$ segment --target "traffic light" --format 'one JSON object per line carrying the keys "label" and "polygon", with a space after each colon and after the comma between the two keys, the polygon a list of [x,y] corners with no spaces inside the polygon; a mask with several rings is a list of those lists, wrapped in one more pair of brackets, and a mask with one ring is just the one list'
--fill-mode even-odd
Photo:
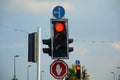
{"label": "traffic light", "polygon": [[68,19],[51,19],[51,48],[52,52],[51,50],[51,55],[53,59],[64,59],[62,58],[66,59],[64,58],[69,58],[68,51],[69,53],[68,44]]}
{"label": "traffic light", "polygon": [[49,54],[47,55],[51,56],[51,39],[46,39],[42,40],[43,44],[49,45],[48,46],[48,48],[43,48],[43,52]]}
{"label": "traffic light", "polygon": [[28,62],[37,62],[38,48],[38,36],[37,32],[32,33],[28,34]]}
{"label": "traffic light", "polygon": [[81,79],[81,66],[80,65],[76,65],[76,77],[77,79]]}
{"label": "traffic light", "polygon": [[[73,42],[73,39],[68,39],[68,42],[69,44]],[[69,47],[69,52],[72,52],[73,51],[73,47]]]}

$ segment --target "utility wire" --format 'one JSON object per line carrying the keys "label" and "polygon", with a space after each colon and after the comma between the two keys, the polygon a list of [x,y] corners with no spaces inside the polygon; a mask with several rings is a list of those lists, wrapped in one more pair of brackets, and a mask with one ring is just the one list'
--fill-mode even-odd
{"label": "utility wire", "polygon": [[120,40],[113,40],[109,41],[101,40],[100,41],[94,40],[81,40],[77,39],[79,40],[74,40],[75,42],[86,43],[109,43],[120,42]]}
{"label": "utility wire", "polygon": [[29,32],[21,29],[15,28],[10,26],[0,25],[0,27],[5,28],[12,29],[12,30],[21,32],[26,33],[28,34]]}
{"label": "utility wire", "polygon": [[[99,40],[101,41],[93,40],[82,40],[78,39],[73,41],[75,42],[79,41],[81,43],[109,43],[120,42],[120,40],[114,40],[116,41],[112,40],[111,41]],[[7,28],[12,29],[12,30],[21,32],[26,33],[28,34],[29,32],[24,30],[15,28],[10,26],[0,25],[0,27],[5,28]]]}

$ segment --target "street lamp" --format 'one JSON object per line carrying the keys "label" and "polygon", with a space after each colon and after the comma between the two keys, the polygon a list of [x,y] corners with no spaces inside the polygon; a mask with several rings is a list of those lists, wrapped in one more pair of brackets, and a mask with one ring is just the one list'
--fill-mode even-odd
{"label": "street lamp", "polygon": [[19,57],[19,55],[15,55],[14,58],[14,76],[12,77],[16,78],[16,57]]}
{"label": "street lamp", "polygon": [[[117,68],[118,69],[120,69],[119,65]],[[118,79],[119,80],[120,80],[120,74]]]}
{"label": "street lamp", "polygon": [[45,71],[41,71],[41,80],[42,80],[42,73]]}
{"label": "street lamp", "polygon": [[111,72],[113,75],[114,80],[115,80],[115,73],[113,72]]}
{"label": "street lamp", "polygon": [[28,65],[27,68],[27,80],[29,80],[29,67],[31,67],[31,65]]}
{"label": "street lamp", "polygon": [[117,67],[117,69],[120,69],[120,67]]}

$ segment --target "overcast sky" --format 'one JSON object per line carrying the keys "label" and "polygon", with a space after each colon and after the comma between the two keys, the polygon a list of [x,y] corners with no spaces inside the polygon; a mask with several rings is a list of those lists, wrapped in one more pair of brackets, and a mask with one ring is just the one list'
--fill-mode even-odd
{"label": "overcast sky", "polygon": [[[16,54],[20,56],[16,59],[16,63],[17,77],[21,80],[26,80],[27,72],[27,65],[29,64],[31,65],[30,70],[30,80],[35,80],[36,78],[36,64],[34,63],[28,63],[27,61],[28,49],[28,33],[36,32],[37,31],[37,27],[41,27],[42,29],[42,39],[46,39],[50,38],[50,19],[53,18],[52,11],[54,7],[59,5],[64,7],[65,9],[65,18],[68,18],[69,28],[69,37],[74,39],[74,41],[70,46],[74,46],[74,51],[70,53],[69,52],[70,57],[67,61],[66,59],[65,61],[70,68],[72,64],[75,64],[75,60],[80,60],[83,65],[87,68],[87,71],[90,76],[90,80],[113,80],[113,76],[110,72],[115,72],[116,76],[116,80],[118,79],[118,75],[120,75],[120,68],[119,71],[116,67],[120,66],[120,0],[0,0],[0,55],[1,53],[0,60],[0,80],[11,80],[13,77],[13,58]],[[45,55],[42,51],[41,56],[41,71],[45,71],[43,73],[42,72],[43,80],[56,80],[50,75],[49,70],[49,65],[55,60],[52,60],[46,53]],[[46,47],[42,44],[41,43],[42,47]]]}

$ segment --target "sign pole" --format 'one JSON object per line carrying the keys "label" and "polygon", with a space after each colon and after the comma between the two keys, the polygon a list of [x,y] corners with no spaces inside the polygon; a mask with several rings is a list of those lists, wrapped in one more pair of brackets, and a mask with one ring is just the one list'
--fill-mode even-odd
{"label": "sign pole", "polygon": [[82,78],[83,76],[82,71],[83,73],[82,68],[82,63],[81,66],[81,80],[84,80]]}
{"label": "sign pole", "polygon": [[40,71],[40,65],[41,59],[40,61],[41,53],[41,27],[38,27],[38,33],[37,31],[38,35],[38,51],[37,64],[37,80],[40,80],[41,75],[40,77],[41,74]]}

